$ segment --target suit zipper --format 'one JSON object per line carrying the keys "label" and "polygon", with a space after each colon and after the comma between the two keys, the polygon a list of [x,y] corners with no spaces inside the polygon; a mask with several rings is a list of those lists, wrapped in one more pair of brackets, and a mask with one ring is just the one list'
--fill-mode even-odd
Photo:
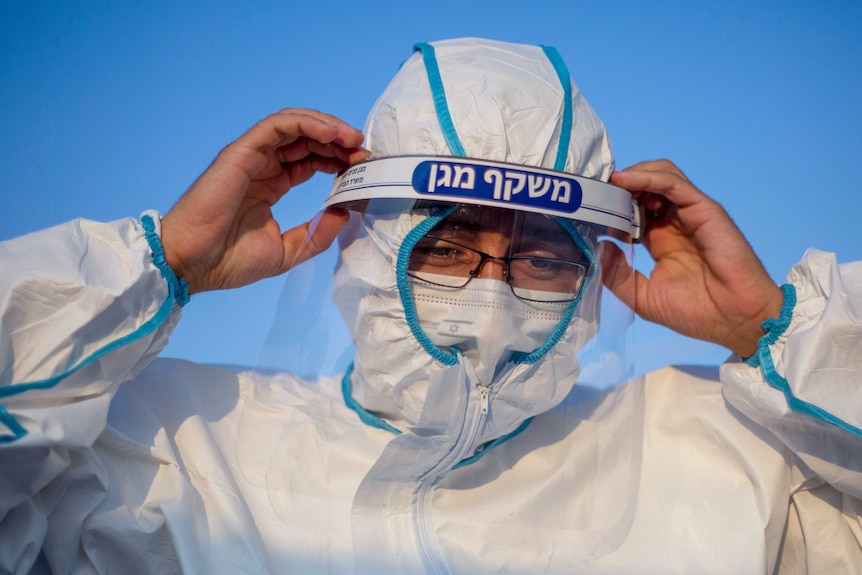
{"label": "suit zipper", "polygon": [[434,479],[421,481],[417,496],[417,532],[419,549],[423,565],[428,573],[443,575],[447,575],[448,571],[445,565],[433,534],[433,526],[428,508],[431,489],[437,482],[441,474],[437,471],[442,467],[451,469],[453,458],[455,463],[463,459],[466,453],[472,448],[482,428],[490,408],[490,396],[493,386],[476,383],[474,386],[479,394],[479,412],[475,418],[465,447],[459,450],[456,457],[448,457],[440,461],[425,477],[434,475]]}

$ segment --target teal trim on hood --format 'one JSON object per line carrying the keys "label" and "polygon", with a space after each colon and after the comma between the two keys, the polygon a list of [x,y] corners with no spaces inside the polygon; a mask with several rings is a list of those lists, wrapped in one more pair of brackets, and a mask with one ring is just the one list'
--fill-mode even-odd
{"label": "teal trim on hood", "polygon": [[403,240],[397,255],[395,274],[399,295],[408,325],[413,335],[427,353],[444,365],[449,366],[456,365],[459,360],[457,355],[448,352],[435,345],[420,326],[408,280],[407,271],[410,255],[415,244],[443,219],[452,213],[457,208],[453,206],[448,208],[437,209],[410,231]]}
{"label": "teal trim on hood", "polygon": [[449,111],[447,100],[434,48],[430,43],[416,43],[413,50],[421,52],[428,77],[437,116],[443,134],[452,155],[460,157],[467,157],[459,138]]}
{"label": "teal trim on hood", "polygon": [[568,70],[564,61],[556,49],[552,47],[542,45],[541,47],[547,57],[553,66],[557,74],[564,92],[563,101],[563,115],[557,152],[554,165],[554,170],[561,171],[565,171],[566,164],[570,142],[573,119],[573,111],[571,81]]}
{"label": "teal trim on hood", "polygon": [[[352,395],[352,384],[351,379],[353,371],[353,364],[351,364],[342,379],[341,384],[342,397],[346,406],[357,414],[359,418],[365,425],[393,433],[395,436],[404,433],[379,417],[366,410]],[[493,448],[520,434],[527,428],[534,418],[530,417],[525,420],[513,431],[480,446],[475,454],[462,460],[452,467],[453,470],[473,464],[483,457]]]}

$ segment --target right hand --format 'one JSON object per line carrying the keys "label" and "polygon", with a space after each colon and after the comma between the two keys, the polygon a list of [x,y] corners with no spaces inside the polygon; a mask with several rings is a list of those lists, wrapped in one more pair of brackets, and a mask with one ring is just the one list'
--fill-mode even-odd
{"label": "right hand", "polygon": [[[284,232],[272,215],[271,207],[294,186],[307,180],[316,172],[336,173],[368,157],[369,153],[360,147],[363,137],[361,132],[331,115],[309,110],[287,109],[267,117],[221,151],[214,161],[162,220],[162,242],[167,262],[178,277],[187,280],[189,294],[210,290],[239,287],[278,274],[326,249],[346,222],[348,214],[338,209],[327,210],[313,227],[310,221]],[[306,243],[310,228],[313,234]]]}
{"label": "right hand", "polygon": [[756,351],[759,339],[763,334],[762,321],[780,316],[784,293],[770,277],[739,229],[720,205],[694,186],[680,169],[666,159],[640,163],[612,175],[611,182],[629,191],[646,209],[643,243],[656,263],[649,277],[632,269],[618,250],[606,250],[603,271],[605,284],[644,319],[658,323],[684,335],[720,344],[743,357],[752,355]]}

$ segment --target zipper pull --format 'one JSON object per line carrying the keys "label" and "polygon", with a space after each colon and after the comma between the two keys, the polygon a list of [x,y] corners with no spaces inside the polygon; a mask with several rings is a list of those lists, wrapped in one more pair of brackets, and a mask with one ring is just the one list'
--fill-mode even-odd
{"label": "zipper pull", "polygon": [[480,397],[481,414],[486,415],[489,410],[489,397],[491,389],[491,385],[484,386],[477,384],[477,388],[479,389]]}

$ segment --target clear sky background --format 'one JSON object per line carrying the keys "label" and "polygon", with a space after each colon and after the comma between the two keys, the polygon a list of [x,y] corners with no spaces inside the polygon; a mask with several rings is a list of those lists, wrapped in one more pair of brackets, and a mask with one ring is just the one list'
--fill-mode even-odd
{"label": "clear sky background", "polygon": [[[272,2],[27,2],[12,0],[0,3],[0,239],[6,239],[79,217],[105,221],[136,215],[151,207],[165,213],[221,148],[266,114],[284,107],[313,107],[339,116],[357,126],[415,43],[468,35],[557,47],[574,79],[609,128],[619,168],[644,159],[671,158],[700,186],[723,203],[758,252],[771,275],[779,282],[810,245],[837,253],[841,262],[862,259],[862,202],[858,193],[862,146],[862,2],[725,2],[697,4],[690,2],[460,1]],[[238,290],[194,296],[165,354],[205,362],[253,364],[269,324],[283,280],[278,278]],[[720,363],[728,352],[638,321],[634,334],[637,373],[670,363]],[[276,209],[284,227],[309,218],[321,204],[332,178],[322,175],[292,192]],[[649,257],[639,251],[636,264],[648,272]]]}

